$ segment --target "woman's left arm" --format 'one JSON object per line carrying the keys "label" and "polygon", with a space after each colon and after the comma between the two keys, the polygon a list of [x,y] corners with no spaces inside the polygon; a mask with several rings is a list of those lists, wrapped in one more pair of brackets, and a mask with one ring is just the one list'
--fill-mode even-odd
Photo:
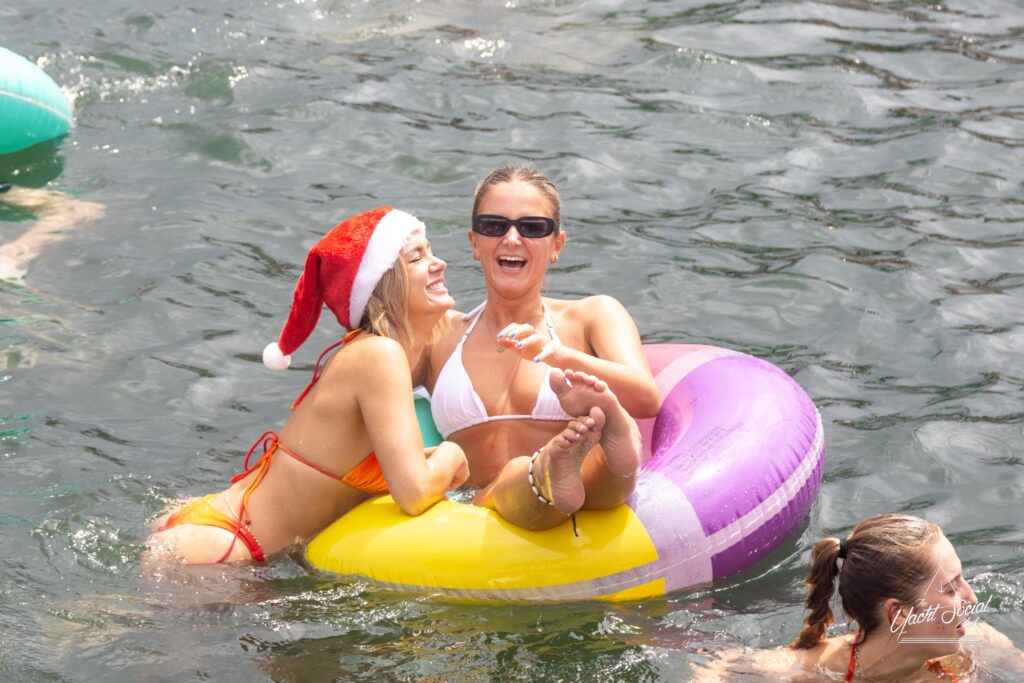
{"label": "woman's left arm", "polygon": [[516,347],[516,341],[505,338],[499,339],[499,344],[514,350],[525,358],[563,369],[572,369],[591,374],[605,381],[629,414],[638,419],[654,417],[660,409],[661,398],[644,354],[638,330],[634,321],[623,305],[611,296],[596,295],[575,303],[581,319],[586,343],[593,349],[594,355],[552,341],[535,333],[531,326],[518,326],[526,329],[516,333],[523,346]]}

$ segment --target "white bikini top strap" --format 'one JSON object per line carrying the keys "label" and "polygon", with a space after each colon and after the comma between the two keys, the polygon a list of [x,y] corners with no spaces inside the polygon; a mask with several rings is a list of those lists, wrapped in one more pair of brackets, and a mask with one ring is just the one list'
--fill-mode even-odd
{"label": "white bikini top strap", "polygon": [[462,320],[470,320],[472,317],[472,321],[465,331],[463,336],[460,341],[459,346],[466,340],[481,318],[483,310],[486,304],[486,299],[469,312],[463,315]]}
{"label": "white bikini top strap", "polygon": [[468,320],[473,317],[480,313],[487,303],[485,299],[484,301],[470,311],[464,314],[462,317],[463,321]]}

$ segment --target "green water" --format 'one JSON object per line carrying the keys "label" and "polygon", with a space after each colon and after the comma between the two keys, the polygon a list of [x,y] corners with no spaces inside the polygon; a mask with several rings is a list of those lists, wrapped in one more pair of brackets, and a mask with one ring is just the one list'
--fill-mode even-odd
{"label": "green water", "polygon": [[[1012,0],[775,1],[313,2],[156,3],[103,0],[60,6],[30,0],[0,5],[0,44],[30,58],[77,97],[77,127],[64,142],[0,161],[0,175],[54,187],[106,205],[107,217],[54,246],[32,264],[24,285],[0,283],[0,617],[0,681],[379,680],[678,681],[711,649],[784,644],[797,630],[808,547],[818,538],[882,511],[912,511],[945,527],[981,600],[993,597],[987,620],[1024,646],[1024,151],[1024,8]],[[306,250],[333,222],[374,205],[390,203],[425,219],[436,251],[449,260],[448,285],[465,310],[481,298],[481,279],[464,238],[474,184],[497,164],[530,161],[559,183],[570,242],[549,277],[550,296],[610,293],[628,305],[646,342],[700,342],[736,348],[779,364],[807,390],[822,412],[828,447],[825,481],[805,526],[765,562],[713,589],[627,605],[470,606],[378,592],[363,582],[312,576],[291,556],[265,566],[143,576],[138,559],[148,520],[173,498],[216,490],[239,468],[246,448],[265,428],[279,426],[320,349],[334,339],[325,324],[300,353],[300,371],[283,377],[263,370],[257,354],[280,328]],[[29,224],[6,212],[0,233],[7,240]]]}

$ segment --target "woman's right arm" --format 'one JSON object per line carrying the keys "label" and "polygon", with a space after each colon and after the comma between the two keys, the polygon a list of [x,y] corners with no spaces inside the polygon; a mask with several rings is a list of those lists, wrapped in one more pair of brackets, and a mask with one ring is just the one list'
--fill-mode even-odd
{"label": "woman's right arm", "polygon": [[1020,667],[1019,671],[1024,673],[1024,653],[1017,649],[1010,638],[986,622],[976,621],[968,621],[968,632],[978,637],[994,647]]}
{"label": "woman's right arm", "polygon": [[357,387],[356,398],[368,434],[394,500],[407,515],[419,515],[443,497],[446,491],[459,486],[468,478],[468,466],[462,449],[454,443],[444,441],[429,453],[424,448],[414,407],[412,382],[408,360],[404,350],[396,341],[382,337],[372,337],[353,347],[362,356],[354,359],[359,369],[352,379]]}
{"label": "woman's right arm", "polygon": [[[693,680],[703,683],[716,683],[733,680],[746,680],[749,675],[756,675],[758,679],[795,681],[805,679],[799,676],[806,668],[804,660],[807,656],[806,651],[796,652],[787,648],[761,649],[740,648],[712,653],[705,662],[690,664],[694,674]],[[823,677],[819,680],[827,680]]]}

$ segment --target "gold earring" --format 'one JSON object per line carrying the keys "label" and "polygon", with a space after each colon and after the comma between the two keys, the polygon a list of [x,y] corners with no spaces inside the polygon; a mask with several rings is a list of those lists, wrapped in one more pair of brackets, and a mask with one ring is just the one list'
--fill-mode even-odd
{"label": "gold earring", "polygon": [[558,261],[558,256],[556,255],[552,255],[550,258],[550,263],[553,264],[557,263]]}

